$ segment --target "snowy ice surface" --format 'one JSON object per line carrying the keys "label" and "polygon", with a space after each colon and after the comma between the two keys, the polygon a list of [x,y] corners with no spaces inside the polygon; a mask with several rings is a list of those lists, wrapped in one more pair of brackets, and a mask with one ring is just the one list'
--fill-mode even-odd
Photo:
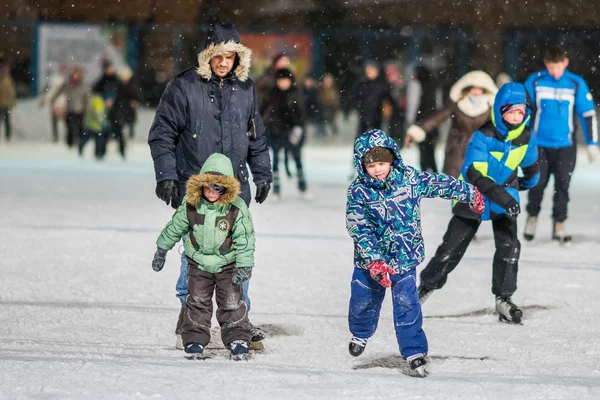
{"label": "snowy ice surface", "polygon": [[[306,148],[305,160],[312,201],[301,200],[292,180],[283,178],[283,201],[251,205],[257,234],[256,266],[251,284],[252,322],[267,330],[266,349],[248,362],[230,362],[217,334],[209,352],[213,357],[204,361],[185,360],[183,352],[174,350],[174,329],[180,305],[173,292],[179,269],[179,254],[171,250],[164,270],[157,274],[150,269],[156,237],[174,212],[155,197],[153,169],[146,144],[133,143],[127,163],[112,154],[105,163],[93,162],[90,145],[83,160],[59,145],[18,142],[0,145],[0,399],[385,399],[443,399],[456,398],[479,399],[600,399],[600,264],[598,255],[600,211],[600,168],[581,157],[573,179],[568,228],[575,236],[572,245],[564,248],[551,241],[550,190],[546,196],[536,242],[522,242],[519,288],[513,299],[525,309],[523,326],[502,325],[493,313],[494,300],[490,290],[494,244],[489,224],[484,224],[461,264],[453,271],[445,288],[433,294],[424,307],[424,326],[430,345],[430,376],[423,380],[404,375],[393,330],[389,297],[384,303],[379,328],[363,355],[354,361],[348,353],[347,311],[352,267],[352,243],[345,230],[344,211],[351,159],[350,148]],[[425,200],[421,211],[428,260],[440,242],[450,216],[450,204],[442,200]],[[408,163],[416,160],[415,149],[404,152]]]}

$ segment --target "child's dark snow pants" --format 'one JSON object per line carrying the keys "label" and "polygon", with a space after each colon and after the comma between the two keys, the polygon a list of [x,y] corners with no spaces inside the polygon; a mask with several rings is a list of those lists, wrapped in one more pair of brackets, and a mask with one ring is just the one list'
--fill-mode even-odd
{"label": "child's dark snow pants", "polygon": [[233,267],[226,268],[221,273],[213,274],[201,270],[191,263],[188,258],[189,265],[188,276],[188,293],[186,300],[182,330],[182,338],[184,345],[192,343],[199,343],[205,346],[210,342],[210,331],[213,307],[212,297],[215,292],[217,307],[216,317],[221,329],[221,337],[226,347],[234,340],[244,340],[249,342],[251,337],[251,328],[248,320],[246,303],[241,300],[242,294],[242,286],[233,284],[232,279],[238,270]]}
{"label": "child's dark snow pants", "polygon": [[[480,226],[481,221],[457,216],[453,216],[444,235],[442,244],[438,248],[435,255],[421,272],[420,277],[421,284],[430,289],[440,289],[446,283],[448,275],[459,263]],[[492,224],[496,249],[493,260],[492,293],[497,296],[510,297],[517,289],[518,262],[520,254],[520,243],[517,237],[517,221],[502,215],[497,219],[492,220]]]}

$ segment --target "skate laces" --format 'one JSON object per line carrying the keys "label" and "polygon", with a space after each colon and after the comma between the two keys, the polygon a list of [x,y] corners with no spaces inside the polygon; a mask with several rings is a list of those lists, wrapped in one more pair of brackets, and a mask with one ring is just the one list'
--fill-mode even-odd
{"label": "skate laces", "polygon": [[237,347],[240,346],[245,347],[243,348],[248,348],[248,345],[246,341],[242,340],[235,340],[231,342],[230,346],[232,349]]}
{"label": "skate laces", "polygon": [[351,342],[352,343],[356,344],[360,346],[365,347],[367,343],[368,339],[364,339],[355,337],[352,337]]}

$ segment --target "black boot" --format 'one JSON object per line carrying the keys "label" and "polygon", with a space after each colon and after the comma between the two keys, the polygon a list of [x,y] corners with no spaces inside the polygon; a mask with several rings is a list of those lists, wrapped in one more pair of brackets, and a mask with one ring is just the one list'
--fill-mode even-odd
{"label": "black boot", "polygon": [[433,290],[428,288],[422,284],[418,287],[419,304],[423,304],[428,298],[431,294],[432,294]]}
{"label": "black boot", "polygon": [[499,313],[499,321],[509,323],[520,324],[523,314],[522,310],[516,305],[512,302],[510,297],[506,297],[496,296],[496,311]]}
{"label": "black boot", "polygon": [[357,357],[362,354],[365,349],[367,342],[368,339],[365,339],[354,337],[353,336],[349,344],[349,351],[352,356]]}

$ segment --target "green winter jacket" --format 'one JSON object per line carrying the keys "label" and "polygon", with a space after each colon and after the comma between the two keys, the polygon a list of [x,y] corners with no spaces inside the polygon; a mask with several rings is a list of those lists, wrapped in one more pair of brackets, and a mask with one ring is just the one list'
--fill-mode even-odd
{"label": "green winter jacket", "polygon": [[[184,234],[190,233],[183,247],[190,264],[210,273],[220,273],[223,267],[233,263],[239,268],[254,267],[255,237],[250,213],[245,203],[238,195],[240,191],[240,184],[234,177],[232,164],[228,158],[221,154],[213,154],[206,161],[202,167],[199,175],[192,175],[186,185],[186,196],[171,220],[162,231],[156,243],[159,249],[171,250]],[[224,186],[228,189],[216,202],[211,204],[202,197],[203,187],[213,183]]]}

